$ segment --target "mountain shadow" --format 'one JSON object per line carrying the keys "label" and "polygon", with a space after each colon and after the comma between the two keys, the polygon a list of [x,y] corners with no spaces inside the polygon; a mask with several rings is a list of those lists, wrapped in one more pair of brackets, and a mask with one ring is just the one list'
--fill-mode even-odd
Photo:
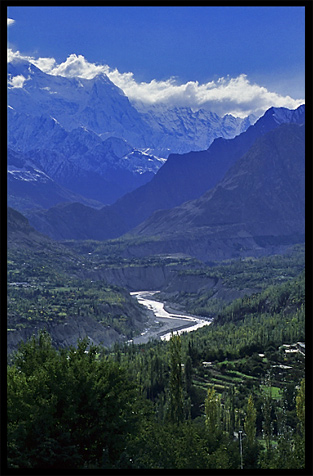
{"label": "mountain shadow", "polygon": [[216,139],[206,151],[196,152],[180,155],[176,154],[170,155],[167,161],[159,170],[150,182],[123,196],[112,205],[104,207],[100,210],[93,210],[80,204],[70,204],[54,207],[48,210],[31,213],[27,215],[34,227],[56,239],[92,239],[103,240],[115,238],[124,234],[145,220],[154,212],[161,209],[170,209],[190,200],[198,198],[208,190],[212,188],[222,179],[229,168],[241,157],[247,152],[257,139],[268,132],[277,128],[283,123],[292,123],[303,124],[305,119],[305,107],[301,106],[294,111],[283,108],[271,108],[254,125],[249,127],[247,131],[232,139]]}
{"label": "mountain shadow", "polygon": [[[215,188],[205,193],[198,199],[190,201],[168,211],[158,211],[134,229],[129,235],[159,237],[153,240],[154,252],[162,252],[166,249],[171,252],[183,252],[204,260],[211,260],[263,254],[280,251],[290,244],[304,241],[305,223],[305,127],[294,124],[284,124],[258,139],[245,155],[234,164]],[[140,252],[139,245],[136,253]]]}

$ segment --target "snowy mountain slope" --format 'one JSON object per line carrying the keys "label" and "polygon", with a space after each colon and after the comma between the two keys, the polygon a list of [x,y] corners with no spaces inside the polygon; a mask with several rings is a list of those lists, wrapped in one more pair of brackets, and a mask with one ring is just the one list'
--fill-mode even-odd
{"label": "snowy mountain slope", "polygon": [[[8,144],[10,147],[23,152],[38,150],[50,150],[55,151],[64,156],[61,160],[71,159],[78,166],[84,169],[93,171],[100,174],[105,173],[108,167],[112,166],[137,172],[138,164],[134,159],[133,171],[130,165],[133,161],[129,158],[136,158],[140,165],[140,171],[155,173],[165,161],[134,148],[124,140],[119,138],[111,137],[105,140],[101,139],[98,135],[82,126],[68,131],[54,118],[48,115],[34,116],[23,113],[18,113],[14,108],[8,107]],[[53,175],[55,172],[49,169],[47,172]],[[54,167],[56,168],[60,165],[54,161]],[[129,159],[127,163],[125,159]]]}
{"label": "snowy mountain slope", "polygon": [[[124,93],[109,80],[105,74],[100,74],[90,80],[79,78],[69,78],[58,76],[54,76],[44,73],[32,64],[24,60],[16,60],[8,64],[9,98],[9,105],[17,111],[34,116],[49,115],[54,118],[68,131],[83,126],[97,134],[101,134],[103,139],[113,136],[121,137],[140,147],[147,147],[143,133],[146,132],[147,126],[142,120],[140,115],[130,103]],[[23,87],[14,87],[14,80],[17,76],[25,78]]]}
{"label": "snowy mountain slope", "polygon": [[78,201],[92,207],[99,208],[102,204],[93,200],[89,200],[79,195],[74,193],[58,184],[44,172],[27,156],[21,153],[8,149],[8,157],[7,161],[8,165],[7,181],[8,191],[8,205],[23,210],[32,209],[49,208],[61,202],[73,202]]}
{"label": "snowy mountain slope", "polygon": [[148,107],[142,104],[134,103],[134,104],[142,114],[144,119],[151,127],[159,132],[162,136],[158,146],[159,151],[163,149],[165,154],[167,149],[177,153],[185,153],[194,150],[206,150],[216,138],[221,137],[226,139],[235,137],[245,130],[256,121],[256,117],[252,115],[243,119],[227,115],[222,118],[216,114],[206,110],[202,109],[195,111],[188,107],[177,107],[169,108],[164,105],[152,106]]}
{"label": "snowy mountain slope", "polygon": [[171,152],[184,152],[207,149],[214,139],[218,137],[230,138],[236,136],[250,125],[254,118],[241,119],[228,116],[221,118],[215,114],[203,110],[193,111],[189,108],[169,108],[165,106],[147,109],[142,106],[132,104],[121,89],[114,85],[105,74],[99,74],[92,79],[76,78],[49,75],[27,61],[15,59],[8,64],[8,146],[13,150],[26,153],[40,170],[46,174],[58,184],[74,193],[110,205],[119,198],[150,181],[164,163]]}
{"label": "snowy mountain slope", "polygon": [[240,119],[229,116],[221,118],[215,114],[202,110],[194,112],[189,108],[174,108],[170,109],[166,106],[162,106],[146,108],[141,105],[131,103],[120,88],[114,85],[105,74],[99,74],[92,79],[70,78],[46,74],[30,63],[24,60],[15,60],[8,65],[9,105],[19,112],[34,116],[49,115],[58,121],[63,128],[69,131],[80,127],[84,127],[97,134],[103,139],[113,136],[124,139],[136,148],[148,148],[155,149],[161,157],[167,157],[170,152],[186,152],[192,150],[202,150],[209,147],[214,138],[219,137],[231,138],[244,130],[253,122],[255,118]]}
{"label": "snowy mountain slope", "polygon": [[147,182],[156,172],[164,162],[164,160],[135,149],[123,139],[111,137],[103,141],[97,134],[82,127],[67,131],[56,119],[46,115],[34,116],[23,113],[17,113],[14,108],[8,107],[8,146],[14,150],[25,153],[46,173],[58,183],[77,193],[83,193],[80,188],[83,187],[86,197],[101,201],[105,204],[113,202],[122,195]]}

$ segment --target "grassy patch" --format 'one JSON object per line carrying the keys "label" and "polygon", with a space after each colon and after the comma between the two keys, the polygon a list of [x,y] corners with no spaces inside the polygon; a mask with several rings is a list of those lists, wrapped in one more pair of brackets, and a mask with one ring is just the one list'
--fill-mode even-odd
{"label": "grassy patch", "polygon": [[283,394],[283,393],[282,389],[276,386],[269,387],[264,385],[260,385],[260,390],[266,394],[271,395],[272,398],[274,399],[278,399],[282,398]]}
{"label": "grassy patch", "polygon": [[228,370],[228,374],[233,374],[239,377],[241,377],[242,378],[238,380],[247,379],[257,380],[257,378],[253,376],[247,375],[241,372],[233,370],[229,371]]}

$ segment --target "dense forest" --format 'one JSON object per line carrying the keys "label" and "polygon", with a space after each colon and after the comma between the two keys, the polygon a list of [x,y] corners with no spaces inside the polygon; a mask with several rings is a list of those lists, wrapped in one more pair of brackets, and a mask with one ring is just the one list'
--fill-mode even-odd
{"label": "dense forest", "polygon": [[[293,267],[287,280],[271,282],[264,274],[264,288],[220,308],[213,323],[189,334],[173,335],[169,341],[152,340],[147,344],[117,343],[111,348],[93,345],[86,339],[81,340],[76,347],[58,348],[52,345],[51,337],[44,331],[21,344],[11,358],[8,368],[8,464],[10,468],[163,469],[253,469],[300,469],[305,467],[305,349],[305,271],[296,273]],[[74,299],[75,288],[78,284],[73,282],[59,293],[55,313],[61,313],[67,298]],[[98,288],[92,284],[85,297],[87,307],[88,299]],[[250,261],[247,269],[260,268],[260,262]],[[22,288],[23,293],[35,293],[34,289]],[[55,289],[50,289],[46,297],[48,302]],[[21,300],[12,292],[10,298]],[[235,279],[235,273],[229,273],[229,278]],[[243,267],[244,263],[237,263],[238,269]]]}

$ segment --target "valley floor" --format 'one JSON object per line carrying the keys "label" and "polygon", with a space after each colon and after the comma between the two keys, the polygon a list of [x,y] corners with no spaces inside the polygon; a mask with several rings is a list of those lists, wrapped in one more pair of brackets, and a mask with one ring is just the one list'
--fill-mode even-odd
{"label": "valley floor", "polygon": [[203,326],[208,325],[212,322],[212,319],[202,318],[188,314],[182,314],[175,310],[166,303],[163,303],[154,299],[158,292],[159,291],[138,291],[129,293],[136,297],[139,303],[145,306],[148,310],[147,314],[149,318],[145,329],[140,336],[135,337],[130,341],[136,344],[146,343],[151,339],[156,339],[169,340],[172,334],[193,331]]}

